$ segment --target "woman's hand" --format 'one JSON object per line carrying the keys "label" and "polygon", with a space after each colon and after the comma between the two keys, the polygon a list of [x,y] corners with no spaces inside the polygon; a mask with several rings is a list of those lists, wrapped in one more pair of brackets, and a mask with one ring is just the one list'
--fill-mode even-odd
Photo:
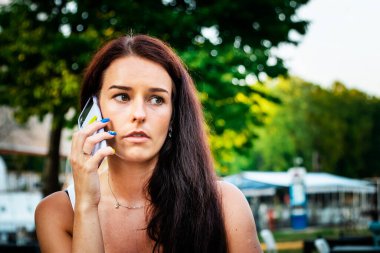
{"label": "woman's hand", "polygon": [[97,143],[114,137],[116,133],[111,131],[107,132],[95,133],[100,129],[105,127],[110,120],[106,118],[101,121],[97,121],[74,133],[73,137],[70,157],[70,161],[72,168],[75,187],[76,203],[75,209],[79,208],[85,210],[88,208],[97,207],[100,200],[100,188],[98,170],[99,165],[106,156],[113,155],[115,152],[113,148],[108,146],[98,150],[95,154],[91,155],[92,151]]}

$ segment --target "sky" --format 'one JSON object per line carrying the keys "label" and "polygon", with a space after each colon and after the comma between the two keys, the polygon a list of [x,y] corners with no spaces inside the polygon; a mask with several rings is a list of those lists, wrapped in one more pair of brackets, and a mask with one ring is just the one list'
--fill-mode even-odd
{"label": "sky", "polygon": [[310,21],[306,35],[300,38],[300,42],[297,47],[291,46],[281,46],[273,52],[285,59],[285,63],[289,70],[290,74],[298,76],[306,80],[325,87],[330,87],[334,81],[341,81],[346,87],[360,90],[370,95],[380,97],[380,0],[310,0],[308,4],[298,10],[297,16]]}

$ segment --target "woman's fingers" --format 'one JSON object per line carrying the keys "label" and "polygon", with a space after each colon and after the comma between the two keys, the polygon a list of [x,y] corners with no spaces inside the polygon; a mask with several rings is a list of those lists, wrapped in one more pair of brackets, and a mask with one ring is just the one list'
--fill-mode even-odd
{"label": "woman's fingers", "polygon": [[[76,153],[81,150],[87,138],[93,135],[98,131],[106,126],[110,119],[106,118],[101,121],[97,121],[90,124],[85,127],[74,133],[73,137],[72,146],[72,150]],[[80,153],[83,151],[88,154],[92,154],[90,150],[82,150]]]}
{"label": "woman's fingers", "polygon": [[90,157],[87,161],[89,167],[94,167],[98,168],[99,164],[102,162],[105,157],[115,154],[115,150],[112,147],[108,146],[103,148],[102,148],[96,152],[93,156]]}
{"label": "woman's fingers", "polygon": [[71,158],[70,157],[73,168],[76,167],[73,171],[76,176],[78,172],[79,173],[83,173],[84,171],[84,174],[90,173],[97,172],[98,167],[105,157],[115,154],[115,150],[111,147],[107,146],[107,147],[102,148],[99,150],[93,155],[87,155],[83,154],[79,156],[75,156],[75,158]]}
{"label": "woman's fingers", "polygon": [[103,132],[96,134],[90,136],[86,138],[82,149],[84,154],[87,155],[91,155],[94,148],[96,144],[104,140],[115,138],[116,132],[112,131],[107,131],[109,132]]}
{"label": "woman's fingers", "polygon": [[92,157],[91,155],[95,145],[100,142],[104,140],[113,138],[117,134],[113,131],[97,133],[96,132],[105,127],[110,120],[107,118],[101,121],[97,121],[90,124],[85,127],[74,133],[72,143],[71,153],[70,158],[73,168],[80,168],[87,169],[91,168],[96,171],[97,166],[90,166],[86,161],[91,159]]}
{"label": "woman's fingers", "polygon": [[94,206],[98,205],[100,198],[100,185],[98,171],[99,165],[105,157],[114,154],[114,150],[110,147],[104,147],[99,149],[95,154],[91,155],[92,151],[97,143],[113,138],[117,134],[114,132],[106,132],[102,131],[98,133],[99,130],[106,127],[108,121],[101,121],[95,122],[85,127],[74,133],[72,141],[72,148],[70,158],[70,160],[72,167],[74,181],[77,200],[77,204],[83,207]]}
{"label": "woman's fingers", "polygon": [[109,121],[109,119],[104,119],[101,121],[97,121],[90,124],[80,130],[79,132],[82,138],[86,139],[88,137],[93,135],[98,131],[106,126]]}

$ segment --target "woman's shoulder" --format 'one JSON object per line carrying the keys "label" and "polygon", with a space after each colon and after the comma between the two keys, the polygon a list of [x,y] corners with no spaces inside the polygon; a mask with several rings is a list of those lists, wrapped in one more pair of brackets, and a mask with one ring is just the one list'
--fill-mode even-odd
{"label": "woman's shoulder", "polygon": [[44,227],[46,223],[54,226],[55,224],[59,229],[59,227],[67,231],[72,228],[73,220],[74,213],[71,205],[69,197],[65,191],[59,191],[54,193],[53,193],[42,199],[36,208],[35,214],[36,228]]}
{"label": "woman's shoulder", "polygon": [[70,200],[66,191],[57,191],[43,198],[38,205],[36,211],[41,210],[39,211],[54,209],[59,209],[67,207],[71,207],[71,205]]}
{"label": "woman's shoulder", "polygon": [[218,181],[218,187],[221,198],[225,226],[229,248],[229,252],[262,252],[258,239],[252,211],[246,198],[242,192],[237,187],[230,183],[223,181]]}
{"label": "woman's shoulder", "polygon": [[36,232],[40,247],[41,252],[71,252],[71,246],[74,216],[70,201],[65,191],[58,191],[44,198],[38,205],[35,212]]}
{"label": "woman's shoulder", "polygon": [[222,202],[223,204],[227,203],[229,207],[233,204],[237,204],[241,206],[241,204],[246,205],[247,201],[241,190],[234,185],[228,182],[224,181],[217,181],[218,189],[220,196],[221,194]]}
{"label": "woman's shoulder", "polygon": [[252,216],[252,212],[247,200],[243,193],[234,185],[228,182],[222,181],[217,181],[218,183],[218,190],[221,197],[223,208],[226,211],[230,210],[236,212],[235,208],[236,209],[243,211],[249,211],[248,213]]}

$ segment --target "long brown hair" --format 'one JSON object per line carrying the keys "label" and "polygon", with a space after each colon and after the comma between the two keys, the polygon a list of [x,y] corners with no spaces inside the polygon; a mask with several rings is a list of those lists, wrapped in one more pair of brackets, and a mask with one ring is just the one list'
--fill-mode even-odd
{"label": "long brown hair", "polygon": [[103,73],[114,60],[129,55],[135,55],[152,61],[161,65],[170,76],[173,82],[173,112],[171,121],[172,133],[166,140],[159,154],[158,162],[146,187],[153,204],[147,230],[148,236],[156,242],[153,252],[158,252],[162,246],[164,252],[172,253],[201,252],[227,252],[226,234],[224,225],[221,201],[217,188],[216,178],[204,128],[204,120],[201,105],[197,97],[194,84],[185,66],[180,59],[168,45],[160,40],[146,35],[138,35],[134,36],[125,36],[109,42],[96,53],[85,73],[81,94],[81,104],[82,108],[89,97],[98,93],[101,89]]}

